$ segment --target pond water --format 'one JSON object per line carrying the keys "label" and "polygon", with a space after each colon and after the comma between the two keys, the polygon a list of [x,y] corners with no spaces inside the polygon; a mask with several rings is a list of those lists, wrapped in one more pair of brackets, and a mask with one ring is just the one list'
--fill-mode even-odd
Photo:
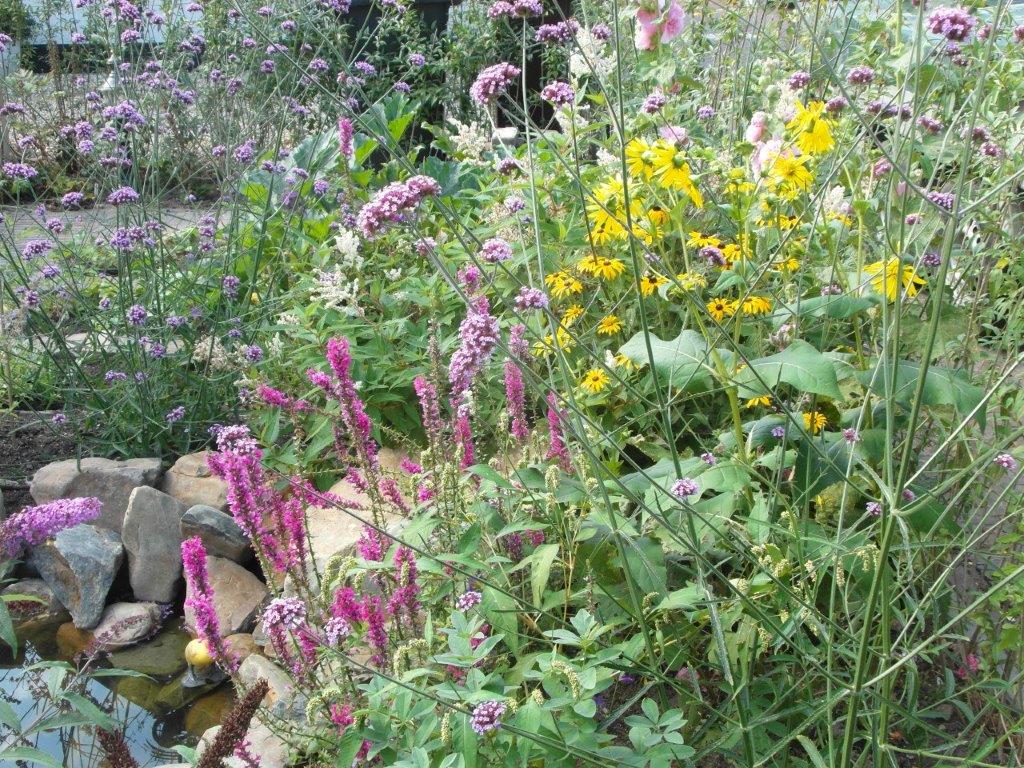
{"label": "pond water", "polygon": [[[185,688],[179,683],[186,668],[182,652],[190,637],[181,629],[180,620],[171,620],[152,640],[111,654],[107,666],[138,671],[147,677],[106,677],[89,681],[87,691],[89,696],[121,724],[134,757],[142,767],[181,762],[181,756],[172,748],[178,745],[194,746],[204,731],[218,723],[232,703],[231,686]],[[38,674],[25,670],[39,660],[71,660],[88,641],[89,635],[76,630],[70,623],[39,622],[19,627],[20,653],[13,659],[8,649],[0,655],[0,694],[22,718],[22,723],[31,722],[42,709],[32,689],[40,683]],[[99,768],[103,763],[103,757],[91,734],[79,729],[66,729],[40,735],[35,746],[68,768]]]}

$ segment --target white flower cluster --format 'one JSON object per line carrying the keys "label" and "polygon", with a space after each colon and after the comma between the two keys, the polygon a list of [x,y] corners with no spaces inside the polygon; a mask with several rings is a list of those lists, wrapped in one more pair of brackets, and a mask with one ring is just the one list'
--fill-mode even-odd
{"label": "white flower cluster", "polygon": [[573,87],[577,85],[580,79],[592,74],[602,81],[615,70],[615,58],[608,55],[606,42],[599,39],[586,29],[581,29],[576,32],[576,41],[577,45],[570,56],[569,69]]}
{"label": "white flower cluster", "polygon": [[342,267],[359,270],[363,264],[363,258],[359,252],[360,246],[360,238],[355,232],[345,229],[340,230],[335,239],[335,249],[339,256],[339,263]]}
{"label": "white flower cluster", "polygon": [[210,369],[216,372],[223,372],[233,370],[236,366],[231,354],[217,337],[210,335],[202,338],[196,343],[193,353],[193,361],[200,366],[205,366],[209,360]]}
{"label": "white flower cluster", "polygon": [[492,149],[491,140],[489,132],[485,131],[482,125],[475,121],[464,123],[452,117],[448,117],[448,121],[451,125],[454,131],[449,137],[456,151],[465,160],[476,165],[485,165],[484,154]]}
{"label": "white flower cluster", "polygon": [[341,311],[350,316],[358,316],[360,312],[357,301],[359,286],[358,278],[348,279],[345,270],[340,264],[334,266],[333,270],[327,271],[319,269],[315,269],[315,278],[310,290],[311,299],[320,303],[326,308],[332,308]]}

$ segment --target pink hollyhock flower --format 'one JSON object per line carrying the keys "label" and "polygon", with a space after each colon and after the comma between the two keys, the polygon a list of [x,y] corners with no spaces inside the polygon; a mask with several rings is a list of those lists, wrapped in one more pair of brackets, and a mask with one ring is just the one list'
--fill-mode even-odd
{"label": "pink hollyhock flower", "polygon": [[666,5],[665,0],[658,0],[656,8],[640,8],[637,13],[637,19],[638,25],[636,29],[635,40],[636,47],[642,50],[654,50],[660,44],[673,39],[681,34],[687,23],[686,15],[678,0],[672,0]]}
{"label": "pink hollyhock flower", "polygon": [[757,144],[763,140],[768,120],[768,114],[759,111],[753,114],[745,133],[745,140],[750,143]]}

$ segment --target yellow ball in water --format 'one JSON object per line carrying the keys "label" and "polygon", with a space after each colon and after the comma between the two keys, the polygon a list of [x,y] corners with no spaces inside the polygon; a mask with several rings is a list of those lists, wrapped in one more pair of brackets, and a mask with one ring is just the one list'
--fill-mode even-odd
{"label": "yellow ball in water", "polygon": [[190,641],[187,645],[184,653],[186,661],[194,667],[199,668],[204,668],[210,666],[214,661],[205,642],[198,638]]}

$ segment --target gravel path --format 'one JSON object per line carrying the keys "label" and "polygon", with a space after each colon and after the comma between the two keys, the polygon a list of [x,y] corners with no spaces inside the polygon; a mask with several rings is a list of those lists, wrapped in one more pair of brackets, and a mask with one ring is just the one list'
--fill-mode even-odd
{"label": "gravel path", "polygon": [[[61,236],[62,241],[72,237],[76,241],[92,241],[97,235],[106,234],[118,225],[118,209],[109,205],[99,205],[93,208],[77,211],[47,210],[45,214],[46,219],[56,218],[64,223],[65,231]],[[14,243],[19,247],[30,239],[48,236],[42,228],[43,221],[37,215],[35,204],[19,206],[0,206],[0,213],[6,222],[0,226],[0,238],[5,236],[4,230],[13,233]],[[169,201],[158,210],[147,210],[147,218],[158,219],[166,230],[175,231],[195,226],[202,217],[215,209],[208,203],[191,206]]]}

